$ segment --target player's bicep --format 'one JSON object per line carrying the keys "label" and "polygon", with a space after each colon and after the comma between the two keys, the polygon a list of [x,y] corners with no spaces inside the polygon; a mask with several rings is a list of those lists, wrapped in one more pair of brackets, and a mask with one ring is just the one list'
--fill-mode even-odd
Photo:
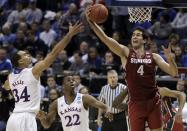
{"label": "player's bicep", "polygon": [[169,71],[170,67],[169,69],[169,64],[166,62],[164,60],[160,55],[153,53],[153,57],[156,63],[161,70],[169,74],[171,74],[170,69]]}

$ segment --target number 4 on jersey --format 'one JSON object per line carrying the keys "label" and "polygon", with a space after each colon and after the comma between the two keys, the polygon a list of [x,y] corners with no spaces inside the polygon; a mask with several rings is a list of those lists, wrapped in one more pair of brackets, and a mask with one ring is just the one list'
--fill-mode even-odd
{"label": "number 4 on jersey", "polygon": [[142,65],[141,64],[137,71],[138,74],[143,75],[144,73],[144,66]]}

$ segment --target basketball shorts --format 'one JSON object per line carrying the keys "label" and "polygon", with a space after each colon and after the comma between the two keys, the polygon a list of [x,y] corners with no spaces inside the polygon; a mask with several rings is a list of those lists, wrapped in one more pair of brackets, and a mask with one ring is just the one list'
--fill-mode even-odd
{"label": "basketball shorts", "polygon": [[129,110],[128,116],[129,114],[130,130],[133,131],[145,131],[145,123],[147,122],[149,128],[152,129],[156,129],[161,128],[163,124],[161,108],[161,102],[160,98],[155,97],[155,98],[149,100],[143,101],[130,101],[129,103],[128,112]]}
{"label": "basketball shorts", "polygon": [[23,112],[25,113],[12,113],[8,120],[7,124],[6,131],[37,131],[37,126],[35,116],[35,114],[33,113]]}

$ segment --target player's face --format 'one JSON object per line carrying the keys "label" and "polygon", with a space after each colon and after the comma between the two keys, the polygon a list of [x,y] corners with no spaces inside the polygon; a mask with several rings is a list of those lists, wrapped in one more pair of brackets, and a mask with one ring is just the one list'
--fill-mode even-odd
{"label": "player's face", "polygon": [[131,41],[132,45],[132,47],[137,49],[138,48],[139,48],[144,45],[145,41],[143,38],[143,33],[141,31],[137,30],[135,30],[132,35]]}
{"label": "player's face", "polygon": [[117,73],[109,73],[108,75],[107,73],[108,84],[113,87],[117,85],[118,81],[118,77]]}
{"label": "player's face", "polygon": [[31,58],[29,54],[24,51],[19,51],[18,53],[21,57],[21,59],[19,61],[20,64],[26,66],[24,67],[28,67],[31,63]]}
{"label": "player's face", "polygon": [[76,83],[73,77],[74,76],[67,76],[64,81],[64,87],[65,89],[71,91],[69,92],[74,91],[75,85]]}

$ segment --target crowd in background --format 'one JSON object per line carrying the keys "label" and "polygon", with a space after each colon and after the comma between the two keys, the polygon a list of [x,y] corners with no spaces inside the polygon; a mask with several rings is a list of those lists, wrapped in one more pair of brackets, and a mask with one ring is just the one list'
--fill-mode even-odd
{"label": "crowd in background", "polygon": [[[123,75],[123,69],[120,60],[111,52],[108,49],[96,36],[89,27],[84,14],[85,8],[89,5],[93,4],[93,0],[14,0],[1,0],[0,3],[0,76],[2,77],[0,80],[0,84],[3,84],[5,76],[14,69],[13,68],[10,59],[15,52],[19,50],[24,50],[28,52],[32,58],[32,65],[45,58],[47,54],[64,35],[67,31],[70,23],[74,24],[77,20],[81,22],[85,25],[85,30],[74,38],[65,50],[61,51],[57,58],[50,68],[42,74],[43,79],[41,89],[43,101],[41,103],[41,108],[47,112],[49,103],[61,95],[63,89],[60,83],[56,83],[56,77],[68,72],[74,72],[77,83],[76,93],[84,86],[81,83],[81,77],[89,76],[89,77],[93,76],[106,75],[106,71],[109,69],[115,69],[119,75]],[[176,62],[179,67],[187,67],[187,10],[171,8],[167,9],[154,9],[152,13],[152,21],[143,23],[130,23],[128,14],[127,7],[108,7],[109,13],[107,21],[101,25],[108,36],[110,36],[117,41],[131,48],[130,41],[131,33],[135,27],[140,26],[145,27],[150,35],[150,37],[146,45],[146,49],[159,54],[164,58],[163,52],[161,48],[162,45],[167,46],[170,42],[172,49],[172,53]],[[3,127],[8,119],[9,113],[13,108],[14,102],[13,98],[9,92],[5,92],[1,87],[0,90],[0,131]],[[178,86],[179,90],[185,91],[185,81],[179,81]],[[157,76],[166,75],[161,72],[159,70]],[[104,3],[102,0],[98,2]],[[184,80],[186,76],[182,76]]]}

